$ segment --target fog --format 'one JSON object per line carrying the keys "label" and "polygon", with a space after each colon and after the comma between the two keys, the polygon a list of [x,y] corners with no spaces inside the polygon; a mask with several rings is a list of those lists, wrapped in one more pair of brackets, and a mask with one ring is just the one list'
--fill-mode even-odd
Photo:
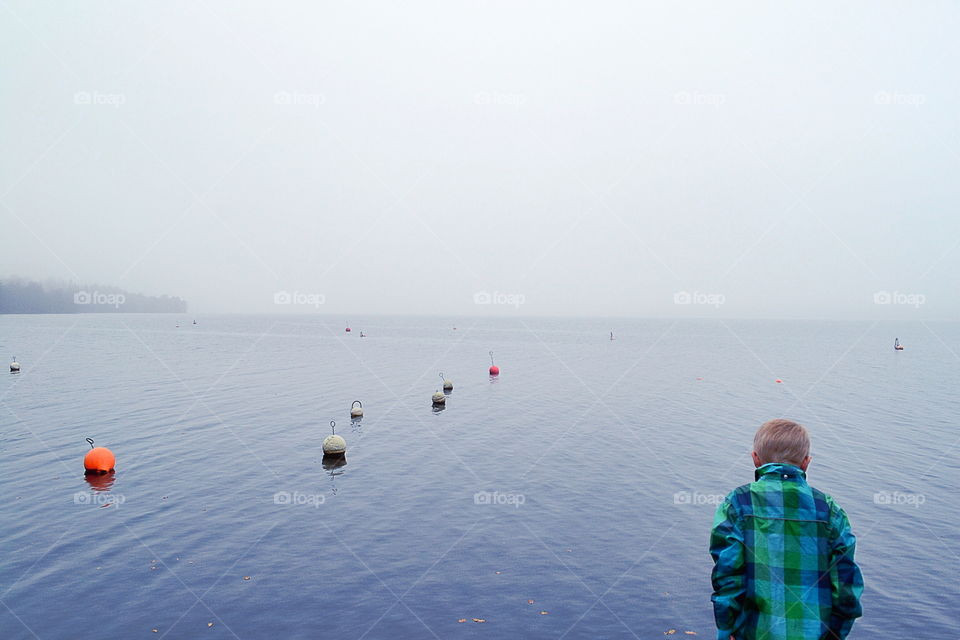
{"label": "fog", "polygon": [[603,3],[334,3],[202,2],[169,3],[4,1],[0,7],[0,73],[4,99],[0,127],[0,276],[100,282],[151,295],[183,296],[192,312],[706,317],[959,318],[960,226],[957,171],[960,155],[958,5],[947,3]]}

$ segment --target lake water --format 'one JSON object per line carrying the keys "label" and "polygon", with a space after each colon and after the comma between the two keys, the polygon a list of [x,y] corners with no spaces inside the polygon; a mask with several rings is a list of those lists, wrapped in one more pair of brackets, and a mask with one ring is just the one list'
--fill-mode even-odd
{"label": "lake water", "polygon": [[[0,638],[659,638],[670,629],[713,637],[707,543],[715,500],[753,477],[749,449],[756,426],[771,417],[790,416],[811,429],[814,455],[808,479],[846,508],[860,542],[857,556],[865,576],[864,614],[851,638],[957,638],[958,484],[957,382],[960,325],[936,323],[508,319],[352,318],[353,333],[344,333],[345,320],[326,316],[234,316],[183,318],[154,315],[75,315],[71,316],[0,316],[0,354],[19,358],[21,374],[0,376],[0,477],[8,492],[0,503]],[[89,483],[82,470],[86,436],[116,452],[118,470],[111,480]],[[332,418],[349,445],[345,466],[326,469],[320,446]],[[429,396],[440,387],[440,370],[456,384],[444,411],[433,412]],[[363,400],[364,420],[351,425],[348,409],[355,399]],[[488,377],[489,349],[502,369],[498,379]],[[903,353],[891,349],[894,336],[906,344]]]}

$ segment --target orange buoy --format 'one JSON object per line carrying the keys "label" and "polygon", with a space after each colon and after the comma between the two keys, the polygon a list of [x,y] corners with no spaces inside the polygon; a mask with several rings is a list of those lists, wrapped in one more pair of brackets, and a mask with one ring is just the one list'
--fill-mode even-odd
{"label": "orange buoy", "polygon": [[104,447],[94,447],[94,442],[90,437],[85,440],[90,444],[91,448],[84,457],[85,474],[105,474],[114,471],[115,463],[115,455],[108,449]]}

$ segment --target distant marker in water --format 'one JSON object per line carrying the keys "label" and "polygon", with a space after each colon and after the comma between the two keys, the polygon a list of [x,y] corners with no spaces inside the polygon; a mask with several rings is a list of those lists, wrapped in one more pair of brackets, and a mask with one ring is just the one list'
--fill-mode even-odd
{"label": "distant marker in water", "polygon": [[91,448],[84,457],[85,474],[104,474],[114,471],[115,463],[115,455],[108,449],[104,447],[94,447],[94,441],[90,438],[85,438]]}
{"label": "distant marker in water", "polygon": [[493,355],[493,351],[490,351],[489,353],[491,361],[491,365],[489,369],[489,374],[492,376],[498,376],[500,371],[498,366],[494,365]]}
{"label": "distant marker in water", "polygon": [[331,421],[330,424],[332,433],[324,439],[322,446],[324,458],[342,457],[345,455],[347,447],[346,442],[342,437],[335,434],[335,421]]}
{"label": "distant marker in water", "polygon": [[16,373],[20,372],[20,364],[17,360],[15,356],[14,356],[11,363],[10,364],[10,372],[12,373]]}
{"label": "distant marker in water", "polygon": [[781,383],[783,382],[781,378],[780,380],[779,378],[774,381],[777,383]]}
{"label": "distant marker in water", "polygon": [[361,418],[364,414],[361,401],[357,400],[352,403],[350,412],[351,418]]}
{"label": "distant marker in water", "polygon": [[349,322],[345,329],[345,332],[351,332],[351,327],[350,329]]}
{"label": "distant marker in water", "polygon": [[453,382],[445,377],[441,371],[438,376],[441,378],[444,391],[452,391],[454,387]]}
{"label": "distant marker in water", "polygon": [[433,405],[445,405],[446,399],[445,394],[438,390],[432,396],[432,401]]}

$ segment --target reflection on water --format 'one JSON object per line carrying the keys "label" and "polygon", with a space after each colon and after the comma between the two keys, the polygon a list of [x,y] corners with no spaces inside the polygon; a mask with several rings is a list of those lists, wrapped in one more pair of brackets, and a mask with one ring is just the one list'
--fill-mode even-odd
{"label": "reflection on water", "polygon": [[330,491],[333,496],[338,494],[337,478],[345,473],[343,469],[347,463],[345,455],[337,456],[323,456],[322,465],[329,478],[330,484]]}
{"label": "reflection on water", "polygon": [[432,408],[432,412],[436,414],[437,413],[444,411],[446,409],[446,405],[444,404],[433,404]]}
{"label": "reflection on water", "polygon": [[90,487],[92,491],[103,492],[109,492],[115,481],[115,471],[103,474],[87,474],[83,477]]}
{"label": "reflection on water", "polygon": [[356,418],[351,421],[350,425],[351,429],[351,433],[356,435],[361,439],[363,435],[362,422],[362,418]]}
{"label": "reflection on water", "polygon": [[327,456],[325,455],[322,460],[322,467],[329,472],[331,476],[342,475],[343,471],[336,472],[335,470],[347,465],[347,463],[345,455],[333,456]]}

